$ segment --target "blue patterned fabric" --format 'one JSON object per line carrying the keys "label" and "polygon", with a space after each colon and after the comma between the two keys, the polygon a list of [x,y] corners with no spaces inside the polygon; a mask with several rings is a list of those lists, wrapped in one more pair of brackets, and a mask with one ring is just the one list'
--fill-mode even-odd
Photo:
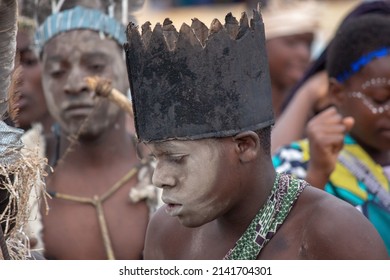
{"label": "blue patterned fabric", "polygon": [[98,10],[85,8],[77,5],[75,8],[56,13],[47,18],[43,24],[37,29],[35,36],[35,41],[40,51],[47,42],[55,36],[63,32],[78,29],[84,29],[93,30],[98,32],[102,32],[122,45],[125,43],[126,39],[124,26],[113,18],[105,14]]}

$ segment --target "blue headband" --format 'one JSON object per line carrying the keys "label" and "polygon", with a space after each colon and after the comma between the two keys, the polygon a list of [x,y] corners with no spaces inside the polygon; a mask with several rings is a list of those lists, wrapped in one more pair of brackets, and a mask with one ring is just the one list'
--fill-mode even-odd
{"label": "blue headband", "polygon": [[43,24],[38,28],[35,34],[35,41],[41,51],[44,45],[55,36],[61,33],[77,29],[87,29],[105,33],[121,45],[125,43],[126,39],[125,32],[125,27],[113,18],[105,14],[98,10],[84,8],[80,6],[76,6],[75,8],[58,13],[56,13],[47,18]]}
{"label": "blue headband", "polygon": [[346,70],[337,76],[336,79],[341,83],[345,82],[349,78],[360,70],[374,59],[384,57],[390,55],[390,48],[388,47],[383,47],[383,48],[373,51],[367,54],[362,56],[357,60],[350,65],[349,70]]}

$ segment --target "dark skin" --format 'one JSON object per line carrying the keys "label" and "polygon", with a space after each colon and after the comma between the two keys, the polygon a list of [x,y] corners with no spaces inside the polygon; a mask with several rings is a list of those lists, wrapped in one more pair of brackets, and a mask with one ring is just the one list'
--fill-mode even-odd
{"label": "dark skin", "polygon": [[20,78],[20,88],[18,88],[19,97],[17,105],[18,114],[17,115],[17,122],[18,126],[25,130],[31,127],[31,123],[41,123],[46,134],[49,134],[52,123],[53,125],[53,120],[47,108],[44,96],[41,79],[41,68],[39,58],[33,49],[33,42],[32,35],[25,31],[22,30],[17,33],[16,42],[17,40],[17,55],[21,71]]}
{"label": "dark skin", "polygon": [[346,133],[350,133],[351,135],[375,162],[382,166],[390,165],[390,112],[388,111],[378,114],[373,114],[361,99],[353,98],[348,97],[348,93],[356,91],[363,92],[375,104],[380,105],[388,102],[390,95],[390,87],[386,85],[371,86],[363,90],[362,86],[365,82],[374,78],[381,77],[390,80],[390,57],[385,57],[371,62],[360,71],[344,83],[340,83],[334,78],[330,78],[329,94],[336,107],[328,109],[321,113],[310,121],[307,128],[310,145],[311,158],[306,179],[310,184],[323,189],[336,165],[339,153],[343,147],[343,140]]}
{"label": "dark skin", "polygon": [[[175,144],[174,148],[168,148],[160,143],[148,144],[157,160],[157,165],[153,179],[155,184],[163,189],[162,200],[169,204],[164,206],[153,216],[148,228],[145,249],[145,259],[222,259],[241,236],[267,198],[274,183],[275,173],[268,153],[262,149],[259,138],[255,132],[247,131],[237,135],[219,140],[205,140],[189,141],[185,144]],[[350,205],[313,187],[306,187],[280,229],[259,254],[258,259],[388,259],[387,253],[382,240],[376,231],[363,215]],[[202,165],[206,165],[202,174],[200,168],[195,175],[185,174],[186,166],[196,166],[197,154],[202,153],[205,145],[224,152],[211,155],[218,165],[213,168],[207,165],[208,158],[203,158]],[[192,185],[191,175],[200,178],[208,176],[213,179],[208,187]],[[192,196],[202,197],[207,191],[207,197],[214,198],[197,210],[193,207],[198,200]],[[185,171],[183,176],[175,175],[177,171]],[[174,164],[169,162],[176,158],[182,158]],[[199,189],[192,195],[191,187]],[[185,191],[191,195],[182,195]],[[187,141],[172,141],[175,143]],[[185,145],[189,146],[187,151]]]}
{"label": "dark skin", "polygon": [[341,84],[332,79],[330,83],[330,93],[333,98],[336,105],[343,116],[352,116],[355,120],[355,124],[351,130],[351,134],[373,159],[374,161],[383,166],[390,164],[390,111],[388,110],[380,114],[373,114],[364,104],[360,99],[352,98],[348,98],[346,93],[352,91],[362,91],[375,105],[383,105],[389,102],[390,96],[390,85],[371,86],[364,90],[360,86],[369,79],[380,77],[390,80],[390,57],[388,56],[382,58],[374,60],[368,64],[359,72],[348,80],[345,84]]}
{"label": "dark skin", "polygon": [[271,81],[273,106],[275,117],[279,117],[281,110],[281,106],[287,93],[302,77],[309,65],[311,52],[311,45],[314,37],[312,33],[306,33],[302,34],[299,34],[268,39],[266,44],[268,57]]}
{"label": "dark skin", "polygon": [[[133,146],[127,134],[114,135],[112,131],[107,131],[106,139],[98,143],[82,143],[76,146],[63,163],[59,165],[48,179],[48,189],[52,191],[91,198],[95,195],[101,196],[105,192],[134,166],[138,163]],[[44,237],[46,257],[50,259],[105,259],[106,257],[100,232],[95,208],[88,204],[76,203],[59,199],[53,199],[49,201],[50,210],[48,215],[44,217]],[[103,203],[104,211],[110,234],[116,258],[121,259],[141,259],[145,232],[148,218],[148,211],[145,203],[131,204],[128,197],[129,190],[137,183],[136,177],[134,177],[107,200]],[[65,135],[60,139],[65,141]],[[114,136],[118,138],[110,141]]]}
{"label": "dark skin", "polygon": [[[60,159],[47,181],[47,190],[80,197],[92,198],[96,195],[100,197],[110,189],[120,179],[139,163],[134,145],[126,128],[126,117],[120,108],[106,100],[93,98],[93,93],[88,88],[84,78],[88,76],[97,75],[111,80],[113,86],[121,91],[126,93],[127,85],[126,72],[121,50],[115,41],[108,39],[101,39],[98,33],[90,30],[70,31],[53,38],[45,47],[43,58],[43,83],[50,112],[61,125],[60,146]],[[57,198],[49,200],[50,211],[48,215],[43,214],[45,256],[49,259],[107,259],[101,231],[99,227],[96,208],[89,204],[74,202]],[[141,259],[149,211],[145,202],[133,203],[129,201],[128,192],[138,182],[135,176],[103,202],[103,209],[114,253],[116,259]],[[78,135],[77,141],[70,147],[69,139],[71,135]],[[93,121],[85,121],[88,115]],[[80,125],[84,127],[79,134]]]}
{"label": "dark skin", "polygon": [[[18,93],[18,101],[16,105],[17,112],[16,123],[17,126],[27,131],[35,123],[40,123],[42,126],[42,132],[46,140],[46,149],[45,153],[49,159],[55,152],[55,143],[53,143],[53,137],[51,129],[54,121],[47,108],[42,85],[42,72],[41,65],[39,58],[34,49],[32,35],[23,29],[18,31],[16,39],[17,46],[16,55],[20,71]],[[29,243],[34,244],[34,239]]]}

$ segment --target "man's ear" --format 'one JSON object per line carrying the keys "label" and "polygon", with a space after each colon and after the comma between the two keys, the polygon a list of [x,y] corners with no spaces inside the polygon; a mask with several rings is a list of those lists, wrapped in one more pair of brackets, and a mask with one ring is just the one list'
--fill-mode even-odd
{"label": "man's ear", "polygon": [[336,107],[341,107],[339,106],[343,103],[346,96],[345,91],[345,86],[339,82],[334,78],[329,78],[329,88],[328,90],[330,99],[332,104],[336,105]]}
{"label": "man's ear", "polygon": [[233,137],[236,146],[236,150],[239,156],[241,162],[248,162],[252,161],[257,158],[258,155],[260,150],[260,142],[259,137],[255,132],[251,131],[246,131],[240,133]]}

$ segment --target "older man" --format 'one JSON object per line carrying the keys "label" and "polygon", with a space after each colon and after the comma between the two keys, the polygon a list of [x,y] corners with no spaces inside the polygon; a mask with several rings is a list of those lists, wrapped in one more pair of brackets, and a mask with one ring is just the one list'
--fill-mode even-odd
{"label": "older man", "polygon": [[[56,156],[50,160],[54,167],[54,171],[47,180],[47,188],[53,199],[49,201],[49,215],[43,215],[43,238],[45,246],[45,256],[50,259],[142,259],[145,234],[150,212],[146,199],[137,202],[129,200],[129,193],[139,182],[137,175],[142,166],[136,155],[134,136],[130,135],[126,129],[126,115],[115,103],[110,103],[107,99],[97,98],[94,91],[88,87],[85,78],[89,76],[99,76],[110,80],[115,88],[124,93],[128,92],[128,83],[126,79],[126,67],[122,50],[124,39],[124,28],[118,21],[101,11],[106,7],[99,1],[87,2],[89,7],[76,6],[54,14],[45,21],[38,31],[36,38],[40,44],[43,68],[43,86],[48,109],[58,124],[55,128],[57,152]],[[99,9],[90,8],[96,4]]]}

